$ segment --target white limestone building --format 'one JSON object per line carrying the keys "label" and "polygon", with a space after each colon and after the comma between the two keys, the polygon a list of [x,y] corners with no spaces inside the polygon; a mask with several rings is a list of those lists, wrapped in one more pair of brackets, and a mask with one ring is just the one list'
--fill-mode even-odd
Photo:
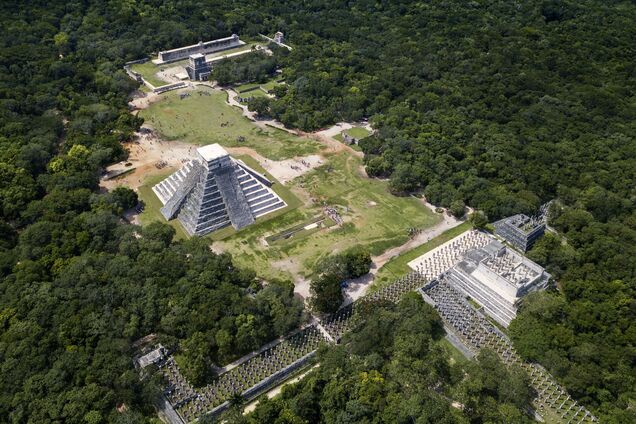
{"label": "white limestone building", "polygon": [[204,235],[225,227],[231,225],[236,229],[240,229],[255,222],[257,218],[285,207],[286,203],[271,189],[272,182],[263,175],[257,172],[239,160],[232,158],[226,150],[218,144],[212,144],[197,149],[197,157],[185,163],[181,169],[153,187],[154,192],[162,203],[161,213],[167,220],[178,219],[188,235]]}
{"label": "white limestone building", "polygon": [[[506,328],[516,315],[519,302],[527,293],[546,288],[549,283],[551,276],[540,266],[513,249],[504,245],[493,237],[482,232],[478,232],[469,237],[464,234],[453,239],[415,259],[407,264],[414,270],[432,280],[442,275],[455,288],[481,305],[486,313]],[[477,239],[470,248],[466,249],[466,238]]]}

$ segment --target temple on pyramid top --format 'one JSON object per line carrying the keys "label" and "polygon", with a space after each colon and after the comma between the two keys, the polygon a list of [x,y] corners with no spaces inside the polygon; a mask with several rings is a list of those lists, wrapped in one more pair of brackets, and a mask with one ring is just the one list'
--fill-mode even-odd
{"label": "temple on pyramid top", "polygon": [[153,190],[163,205],[160,212],[167,220],[178,219],[188,235],[204,235],[224,227],[231,225],[238,230],[255,222],[256,218],[285,207],[286,203],[271,189],[272,182],[263,175],[255,171],[240,160],[232,158],[226,150],[218,144],[210,144],[197,149],[197,157],[185,163],[182,168],[155,186]]}

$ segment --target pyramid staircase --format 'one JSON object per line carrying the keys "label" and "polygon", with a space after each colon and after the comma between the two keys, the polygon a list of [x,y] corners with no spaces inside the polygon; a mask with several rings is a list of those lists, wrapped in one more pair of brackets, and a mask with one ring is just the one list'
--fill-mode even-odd
{"label": "pyramid staircase", "polygon": [[256,218],[288,206],[271,188],[272,183],[264,177],[240,161],[232,158],[219,145],[212,145],[214,152],[214,156],[209,156],[205,149],[211,146],[198,149],[199,157],[188,162],[181,169],[152,188],[164,206],[161,209],[162,214],[168,221],[177,217],[189,235],[204,235],[230,225],[238,230],[255,222]]}

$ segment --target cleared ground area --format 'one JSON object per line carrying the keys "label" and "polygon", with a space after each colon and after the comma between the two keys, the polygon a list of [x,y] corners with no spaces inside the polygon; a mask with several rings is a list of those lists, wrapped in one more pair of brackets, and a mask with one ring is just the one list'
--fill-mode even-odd
{"label": "cleared ground area", "polygon": [[[177,140],[198,145],[218,143],[226,147],[250,147],[266,158],[274,160],[288,159],[297,156],[303,156],[318,152],[320,148],[319,142],[310,138],[299,137],[282,130],[268,127],[260,128],[244,116],[240,109],[227,106],[227,93],[199,84],[193,89],[176,90],[162,95],[161,100],[151,104],[148,108],[140,111],[140,115],[164,140]],[[183,94],[190,95],[182,98]]]}
{"label": "cleared ground area", "polygon": [[[216,243],[217,248],[233,253],[237,262],[256,269],[265,277],[292,277],[300,283],[319,258],[358,245],[367,246],[373,255],[377,255],[392,247],[403,244],[408,240],[407,229],[413,227],[422,228],[432,226],[441,219],[427,208],[417,199],[396,197],[389,194],[385,182],[367,178],[361,169],[361,160],[355,156],[345,152],[326,157],[327,163],[290,182],[292,191],[307,202],[304,206],[273,220],[246,228],[240,232]],[[278,240],[270,246],[265,239],[313,219],[321,214],[340,220],[339,224],[306,230],[303,234],[296,234],[287,240]]]}
{"label": "cleared ground area", "polygon": [[[411,228],[429,228],[440,223],[443,219],[424,205],[419,198],[392,196],[385,181],[367,178],[359,153],[340,143],[321,134],[300,136],[252,121],[242,115],[242,109],[228,105],[226,92],[199,84],[193,89],[175,90],[141,106],[140,114],[145,120],[145,126],[152,128],[152,145],[143,144],[135,149],[134,166],[147,170],[142,174],[133,172],[121,179],[137,189],[146,207],[137,220],[143,225],[155,221],[165,222],[159,211],[161,204],[150,188],[180,166],[183,154],[188,155],[199,145],[218,143],[227,148],[232,156],[242,159],[250,166],[275,181],[273,188],[287,203],[289,207],[266,216],[238,232],[229,226],[207,236],[216,252],[230,252],[238,263],[255,270],[260,277],[270,280],[276,278],[292,279],[297,285],[297,292],[303,296],[308,294],[307,280],[316,261],[330,254],[358,245],[366,246],[375,257],[409,241],[407,230]],[[185,237],[178,220],[169,222],[176,228],[178,237]],[[162,160],[167,163],[165,169],[155,166]]]}

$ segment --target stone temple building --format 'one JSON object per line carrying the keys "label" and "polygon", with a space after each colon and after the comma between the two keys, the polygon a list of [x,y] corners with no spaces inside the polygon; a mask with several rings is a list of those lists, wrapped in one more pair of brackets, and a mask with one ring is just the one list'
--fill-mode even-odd
{"label": "stone temple building", "polygon": [[236,229],[240,229],[255,222],[256,218],[285,207],[286,203],[271,189],[272,182],[263,175],[254,170],[241,161],[233,158],[219,144],[212,144],[197,149],[197,157],[185,163],[181,169],[152,188],[162,203],[161,213],[168,220],[178,218],[188,235],[204,235],[224,227],[231,225]]}
{"label": "stone temple building", "polygon": [[501,237],[516,248],[523,252],[528,251],[537,240],[544,234],[546,227],[546,219],[548,208],[550,203],[548,202],[542,206],[538,214],[534,216],[530,217],[524,214],[517,214],[494,222],[495,234]]}
{"label": "stone temple building", "polygon": [[159,52],[158,58],[155,62],[156,64],[160,64],[172,62],[187,58],[191,55],[196,54],[202,54],[204,55],[241,46],[245,43],[239,39],[239,35],[233,34],[229,37],[213,40],[205,42],[201,41],[196,44],[179,48]]}
{"label": "stone temple building", "polygon": [[284,35],[282,32],[278,31],[274,36],[274,42],[278,44],[280,44],[284,43]]}
{"label": "stone temple building", "polygon": [[483,307],[485,312],[506,328],[516,315],[518,302],[522,297],[530,292],[546,288],[551,277],[542,267],[498,241],[493,239],[490,243],[480,248],[468,250],[457,264],[448,271],[447,276],[451,284],[465,294],[473,299]]}
{"label": "stone temple building", "polygon": [[198,53],[189,56],[189,63],[185,68],[189,78],[195,81],[204,81],[208,80],[212,70],[212,67],[210,63],[206,61],[205,55]]}

